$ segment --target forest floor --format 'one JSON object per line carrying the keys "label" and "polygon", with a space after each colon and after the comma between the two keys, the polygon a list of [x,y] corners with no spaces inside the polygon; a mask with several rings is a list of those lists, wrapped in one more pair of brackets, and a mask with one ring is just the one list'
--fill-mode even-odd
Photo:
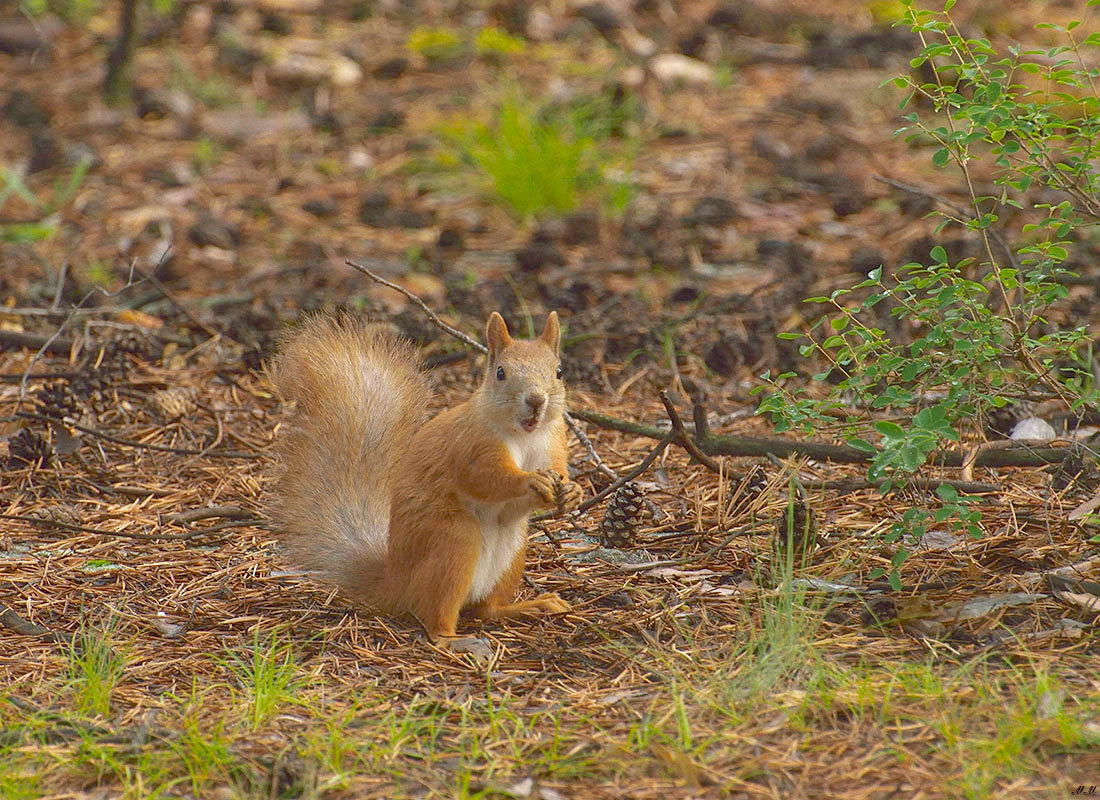
{"label": "forest floor", "polygon": [[[300,311],[340,307],[386,319],[424,347],[443,408],[469,395],[482,364],[402,297],[346,266],[350,258],[413,291],[448,321],[478,338],[490,310],[527,334],[554,308],[563,316],[568,400],[596,453],[573,440],[570,471],[590,497],[639,464],[658,443],[626,425],[598,424],[586,410],[667,430],[662,390],[687,421],[701,395],[713,434],[775,435],[751,393],[763,372],[818,372],[780,332],[804,330],[821,311],[801,300],[855,284],[871,269],[924,259],[937,241],[956,259],[977,253],[978,241],[954,226],[934,240],[936,196],[966,201],[959,175],[932,166],[930,148],[898,138],[900,92],[883,83],[907,70],[920,45],[909,31],[876,22],[891,3],[764,0],[733,2],[323,2],[178,0],[162,17],[144,8],[131,99],[111,107],[100,100],[106,54],[118,25],[116,4],[64,3],[65,18],[23,15],[16,2],[0,3],[0,677],[0,798],[313,797],[667,798],[672,797],[1062,797],[1100,783],[1100,651],[1096,631],[1100,551],[1076,509],[1097,491],[1095,470],[1059,483],[1057,469],[979,467],[981,537],[934,528],[911,547],[899,592],[880,576],[898,550],[883,535],[907,510],[933,501],[930,488],[883,494],[860,483],[867,467],[801,458],[720,457],[712,470],[672,444],[636,479],[642,512],[609,537],[603,501],[579,515],[533,523],[526,592],[558,591],[572,612],[503,624],[464,624],[494,651],[485,659],[433,649],[413,621],[373,616],[292,568],[268,521],[282,408],[262,368]],[[1034,23],[1072,19],[1077,4],[971,1],[961,22],[1003,46],[1020,39],[1047,42]],[[1061,323],[1098,325],[1097,242],[1083,238],[1070,259],[1082,279],[1056,311]],[[792,507],[816,521],[817,545],[793,554],[776,533]],[[959,468],[928,467],[928,483],[961,477]],[[646,47],[697,58],[646,62]]]}

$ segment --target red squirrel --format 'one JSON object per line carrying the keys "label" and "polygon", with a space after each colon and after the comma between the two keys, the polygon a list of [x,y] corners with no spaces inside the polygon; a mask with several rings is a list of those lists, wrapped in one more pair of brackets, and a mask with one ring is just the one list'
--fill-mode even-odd
{"label": "red squirrel", "polygon": [[567,479],[567,448],[558,315],[552,311],[540,336],[533,340],[514,340],[500,314],[493,312],[487,323],[488,364],[483,381],[468,400],[425,421],[431,388],[415,348],[376,324],[324,316],[314,317],[285,340],[272,372],[279,393],[296,406],[278,449],[284,470],[278,484],[278,514],[284,541],[295,560],[335,582],[357,600],[383,613],[416,615],[433,641],[444,646],[455,636],[459,613],[464,607],[482,619],[567,611],[570,605],[554,593],[518,602],[514,599],[525,567],[527,519],[533,509],[552,507],[575,509],[582,497],[581,487]]}

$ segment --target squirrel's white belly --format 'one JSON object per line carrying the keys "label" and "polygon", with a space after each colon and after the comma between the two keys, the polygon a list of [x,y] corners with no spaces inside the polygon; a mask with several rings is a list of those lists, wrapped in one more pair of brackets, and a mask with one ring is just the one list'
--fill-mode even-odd
{"label": "squirrel's white belly", "polygon": [[488,596],[524,545],[526,537],[525,512],[515,516],[515,511],[508,507],[514,504],[479,504],[473,510],[481,525],[481,547],[470,590],[466,599],[468,603],[478,602]]}
{"label": "squirrel's white belly", "polygon": [[[471,603],[484,599],[497,584],[526,542],[526,518],[530,511],[529,500],[493,504],[475,503],[471,509],[481,526],[481,548],[472,583],[466,602]],[[546,427],[504,442],[519,469],[527,471],[545,469],[550,466],[550,444],[552,439],[550,429]]]}

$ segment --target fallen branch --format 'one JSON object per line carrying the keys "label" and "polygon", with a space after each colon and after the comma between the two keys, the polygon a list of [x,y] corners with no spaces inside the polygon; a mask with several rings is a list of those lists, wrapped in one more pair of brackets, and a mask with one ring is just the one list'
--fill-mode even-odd
{"label": "fallen branch", "polygon": [[68,356],[74,345],[73,340],[58,338],[57,334],[49,335],[34,334],[0,329],[0,349],[12,348],[14,349],[31,348],[57,355]]}
{"label": "fallen branch", "polygon": [[[708,456],[746,456],[765,457],[770,454],[782,458],[798,454],[817,460],[844,463],[869,463],[876,455],[852,447],[814,442],[803,442],[775,437],[702,434],[697,431],[691,442],[700,452]],[[1038,447],[1024,444],[1007,448],[982,451],[976,458],[975,465],[989,467],[1040,466],[1060,462],[1065,456],[1066,448]],[[656,426],[620,419],[596,411],[573,409],[571,415],[600,427],[657,440],[664,438],[668,431]],[[934,453],[929,460],[930,465],[954,467],[962,466],[965,456],[964,452],[949,450]]]}

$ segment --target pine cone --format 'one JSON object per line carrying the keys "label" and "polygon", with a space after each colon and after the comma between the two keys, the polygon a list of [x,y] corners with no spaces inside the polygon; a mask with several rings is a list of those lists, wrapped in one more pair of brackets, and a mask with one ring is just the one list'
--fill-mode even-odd
{"label": "pine cone", "polygon": [[79,408],[77,400],[67,383],[58,382],[42,388],[34,395],[34,401],[40,413],[44,416],[60,419],[77,416]]}
{"label": "pine cone", "polygon": [[1098,470],[1094,460],[1083,448],[1075,447],[1069,450],[1061,461],[1052,469],[1051,488],[1059,493],[1072,485],[1075,489],[1090,490],[1095,488],[1098,480]]}
{"label": "pine cone", "polygon": [[813,550],[817,543],[816,519],[813,512],[804,501],[793,501],[780,512],[776,519],[776,531],[775,540],[776,548],[781,552],[786,551],[789,543],[793,552],[797,554],[806,554]]}
{"label": "pine cone", "polygon": [[620,547],[630,544],[634,537],[638,526],[647,512],[645,497],[635,483],[627,482],[611,495],[604,517],[600,524],[598,534],[602,543],[609,547]]}
{"label": "pine cone", "polygon": [[753,470],[746,478],[745,494],[749,497],[756,497],[767,488],[768,482],[768,477],[766,469],[761,465],[757,465]]}
{"label": "pine cone", "polygon": [[49,444],[36,432],[28,428],[24,428],[9,441],[9,447],[8,468],[13,469],[19,469],[29,465],[35,468],[43,466],[49,462],[51,457],[51,450]]}
{"label": "pine cone", "polygon": [[69,380],[70,391],[78,398],[94,405],[102,393],[110,388],[110,380],[103,370],[87,368]]}
{"label": "pine cone", "polygon": [[189,415],[196,408],[194,398],[196,393],[193,388],[176,387],[155,392],[149,398],[149,404],[157,414],[166,419],[177,419]]}

